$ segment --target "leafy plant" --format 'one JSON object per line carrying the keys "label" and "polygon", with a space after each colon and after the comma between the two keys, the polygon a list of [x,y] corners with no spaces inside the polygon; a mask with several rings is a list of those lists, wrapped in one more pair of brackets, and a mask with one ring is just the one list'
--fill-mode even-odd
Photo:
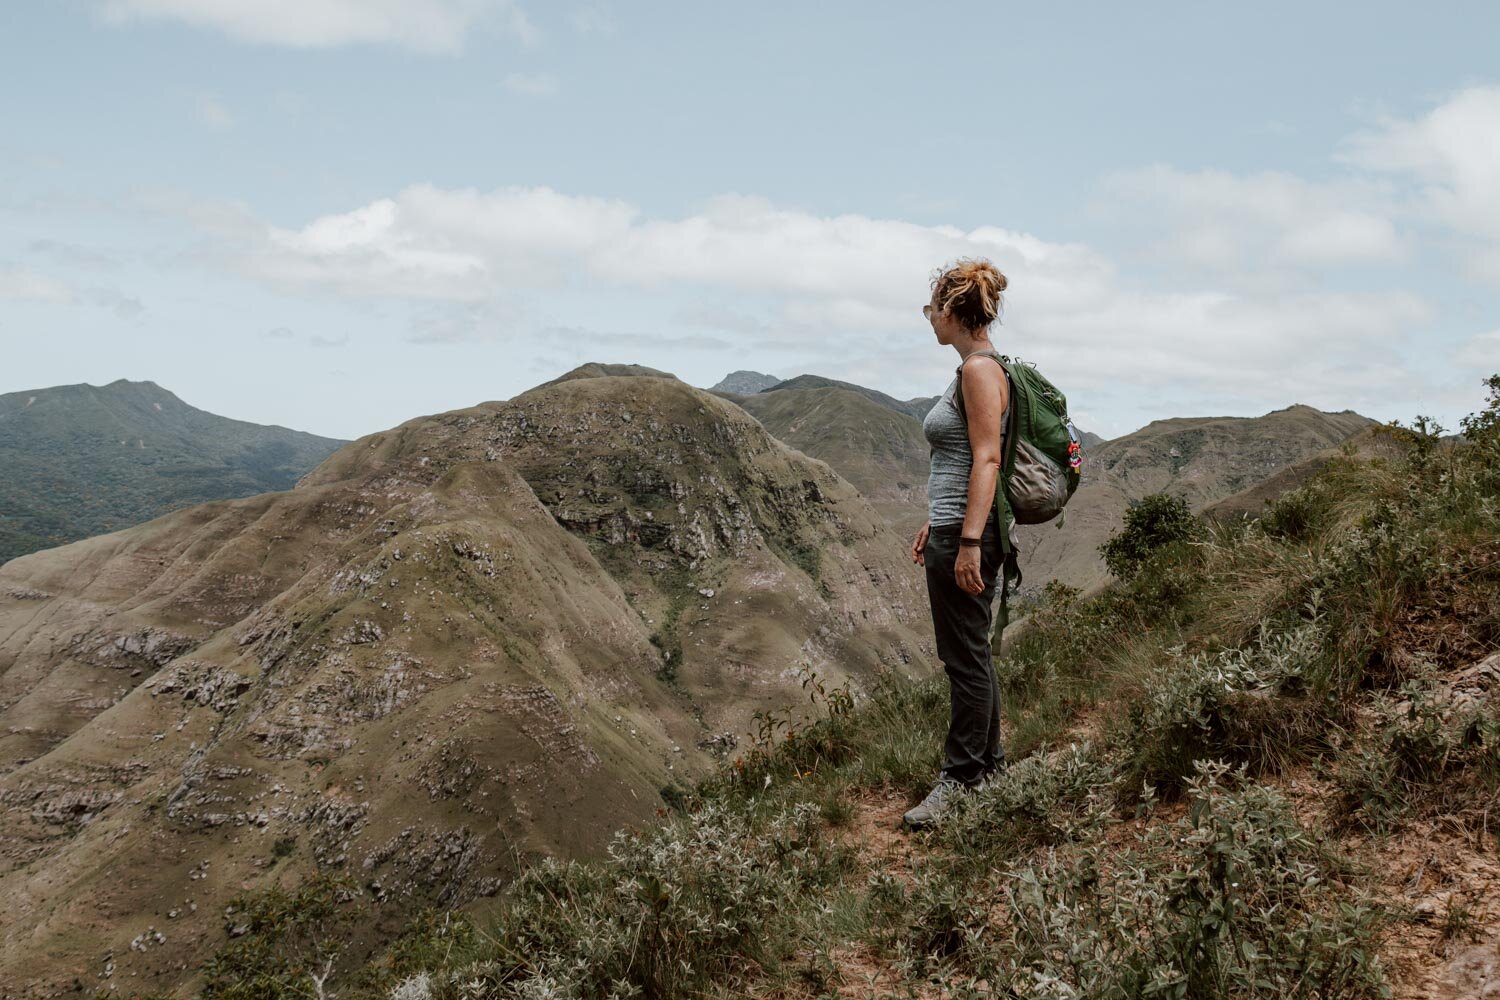
{"label": "leafy plant", "polygon": [[1044,996],[1220,998],[1241,997],[1385,997],[1391,995],[1372,945],[1380,918],[1374,909],[1347,901],[1332,880],[1343,867],[1299,826],[1287,802],[1276,791],[1254,784],[1237,789],[1226,765],[1202,762],[1188,783],[1190,811],[1176,822],[1148,827],[1130,848],[1113,857],[1093,842],[1071,853],[1056,852],[1013,871],[1004,885],[1005,918],[999,939],[970,957],[976,973],[1005,995]]}
{"label": "leafy plant", "polygon": [[1307,683],[1322,653],[1323,630],[1317,617],[1286,633],[1264,626],[1253,644],[1212,654],[1186,655],[1174,649],[1159,669],[1144,679],[1142,691],[1128,703],[1111,736],[1123,759],[1127,788],[1134,789],[1147,782],[1171,793],[1181,789],[1201,759],[1223,759],[1251,764],[1257,772],[1277,769],[1289,760],[1303,758],[1316,748],[1337,706],[1304,697]]}
{"label": "leafy plant", "polygon": [[1402,685],[1400,703],[1381,698],[1376,703],[1377,722],[1339,758],[1333,769],[1339,797],[1335,804],[1335,817],[1345,824],[1360,824],[1380,833],[1392,829],[1407,812],[1424,798],[1434,799],[1448,811],[1465,801],[1481,802],[1476,785],[1494,786],[1500,782],[1500,720],[1485,712],[1456,713],[1427,682],[1413,680]]}
{"label": "leafy plant", "polygon": [[778,815],[763,827],[720,805],[708,804],[687,819],[639,836],[621,832],[610,844],[607,867],[548,859],[527,870],[507,891],[495,932],[492,957],[450,970],[446,982],[494,996],[602,997],[607,996],[675,997],[735,973],[750,963],[775,963],[782,940],[777,931],[801,894],[827,883],[840,869],[839,855],[822,839],[816,807],[806,803]]}
{"label": "leafy plant", "polygon": [[1131,503],[1125,514],[1122,528],[1098,548],[1111,574],[1122,580],[1131,578],[1154,552],[1170,544],[1195,540],[1202,535],[1202,526],[1182,498],[1157,492]]}

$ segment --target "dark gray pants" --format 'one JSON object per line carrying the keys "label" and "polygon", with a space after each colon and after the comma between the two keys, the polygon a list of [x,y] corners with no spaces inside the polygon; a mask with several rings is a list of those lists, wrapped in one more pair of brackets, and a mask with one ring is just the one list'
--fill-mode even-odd
{"label": "dark gray pants", "polygon": [[1002,555],[997,523],[993,516],[981,535],[981,580],[986,588],[978,595],[961,590],[953,576],[962,524],[932,526],[923,555],[938,655],[950,682],[950,725],[945,742],[942,775],[971,786],[1005,763],[1000,736],[1000,695],[991,657],[990,637],[992,606]]}

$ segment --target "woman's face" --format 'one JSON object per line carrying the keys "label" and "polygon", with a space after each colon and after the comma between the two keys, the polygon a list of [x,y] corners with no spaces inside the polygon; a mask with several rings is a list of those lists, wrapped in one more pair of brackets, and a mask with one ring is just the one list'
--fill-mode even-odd
{"label": "woman's face", "polygon": [[961,323],[951,314],[940,311],[936,297],[936,289],[934,289],[928,304],[923,309],[924,316],[929,320],[938,343],[945,345],[952,345],[955,341],[956,336],[965,332]]}

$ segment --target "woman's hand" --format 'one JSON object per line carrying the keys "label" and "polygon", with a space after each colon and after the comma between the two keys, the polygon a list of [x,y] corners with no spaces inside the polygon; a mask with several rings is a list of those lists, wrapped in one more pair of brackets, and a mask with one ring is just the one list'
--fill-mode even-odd
{"label": "woman's hand", "polygon": [[925,565],[923,554],[930,530],[930,523],[926,523],[917,532],[910,549],[910,553],[914,562],[919,565]]}
{"label": "woman's hand", "polygon": [[955,564],[955,579],[959,587],[969,593],[977,595],[983,592],[984,588],[981,575],[981,559],[979,546],[960,546]]}

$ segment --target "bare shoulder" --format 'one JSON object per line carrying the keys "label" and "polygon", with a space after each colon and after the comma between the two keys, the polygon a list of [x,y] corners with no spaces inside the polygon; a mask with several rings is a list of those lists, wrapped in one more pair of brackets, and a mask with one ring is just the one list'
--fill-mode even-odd
{"label": "bare shoulder", "polygon": [[1003,367],[998,358],[988,354],[972,354],[963,360],[961,369],[965,392],[989,390],[997,393],[1003,405],[1009,394],[1008,380]]}

